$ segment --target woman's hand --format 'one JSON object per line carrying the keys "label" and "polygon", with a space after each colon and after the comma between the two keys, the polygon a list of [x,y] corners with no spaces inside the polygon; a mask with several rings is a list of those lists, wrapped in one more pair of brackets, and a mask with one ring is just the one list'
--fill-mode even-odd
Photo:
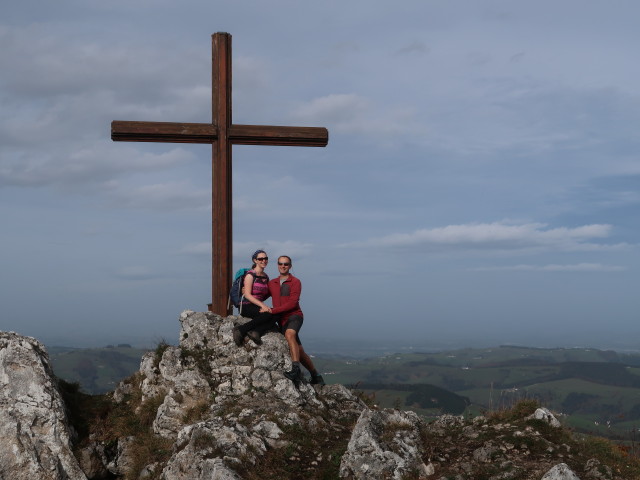
{"label": "woman's hand", "polygon": [[258,312],[262,313],[266,312],[271,313],[271,308],[265,305],[262,305],[260,311]]}

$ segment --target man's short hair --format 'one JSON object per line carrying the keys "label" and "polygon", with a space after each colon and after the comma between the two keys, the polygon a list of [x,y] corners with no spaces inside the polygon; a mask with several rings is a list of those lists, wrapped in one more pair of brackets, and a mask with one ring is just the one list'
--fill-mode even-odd
{"label": "man's short hair", "polygon": [[287,258],[290,264],[292,264],[292,258],[287,255],[281,255],[278,257],[278,261],[281,258]]}

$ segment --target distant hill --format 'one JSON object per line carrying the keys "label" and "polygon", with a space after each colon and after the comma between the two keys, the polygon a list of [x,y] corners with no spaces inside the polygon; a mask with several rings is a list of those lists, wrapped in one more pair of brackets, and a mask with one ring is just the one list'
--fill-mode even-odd
{"label": "distant hill", "polygon": [[382,405],[408,408],[424,415],[435,415],[447,411],[443,403],[415,402],[415,394],[410,396],[411,391],[418,391],[425,386],[435,386],[452,392],[469,401],[465,411],[479,413],[507,408],[524,399],[534,399],[555,411],[572,414],[568,421],[578,430],[613,437],[629,438],[640,423],[640,355],[588,348],[555,348],[551,349],[510,346],[501,346],[493,348],[474,349],[470,348],[429,353],[397,354],[365,359],[314,358],[316,364],[325,374],[325,378],[333,382],[356,385]]}
{"label": "distant hill", "polygon": [[[440,414],[446,414],[461,415],[470,404],[470,400],[466,397],[461,396],[443,388],[427,384],[384,384],[365,383],[356,385],[347,385],[348,388],[353,388],[368,392],[375,396],[384,393],[386,397],[394,395],[398,395],[391,406],[389,401],[383,397],[380,402],[382,406],[389,407],[393,406],[400,409],[407,409],[418,412],[437,412]],[[404,397],[404,402],[400,402],[399,397]]]}
{"label": "distant hill", "polygon": [[[524,399],[535,399],[551,409],[571,415],[569,422],[578,430],[606,436],[625,438],[640,425],[640,355],[588,348],[556,348],[552,349],[511,346],[476,349],[471,348],[427,353],[394,354],[362,359],[333,356],[314,357],[314,362],[329,383],[339,383],[352,386],[381,406],[412,410],[422,415],[433,416],[443,413],[479,413],[507,408]],[[79,383],[85,393],[96,394],[111,391],[122,380],[138,370],[144,350],[122,344],[95,349],[80,349],[60,347],[48,348],[55,374],[66,381]]]}
{"label": "distant hill", "polygon": [[118,383],[138,370],[142,356],[148,350],[144,349],[133,348],[127,344],[120,344],[116,346],[109,345],[102,348],[83,349],[64,347],[47,347],[54,371],[57,376],[71,383],[79,383],[83,392],[90,394],[99,394],[114,390]]}

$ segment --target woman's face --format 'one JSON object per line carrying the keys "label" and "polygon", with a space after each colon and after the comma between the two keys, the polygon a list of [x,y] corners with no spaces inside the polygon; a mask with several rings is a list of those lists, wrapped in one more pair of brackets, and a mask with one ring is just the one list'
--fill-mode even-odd
{"label": "woman's face", "polygon": [[256,256],[254,260],[257,266],[262,266],[260,267],[264,268],[267,266],[268,262],[268,257],[266,253],[262,252]]}

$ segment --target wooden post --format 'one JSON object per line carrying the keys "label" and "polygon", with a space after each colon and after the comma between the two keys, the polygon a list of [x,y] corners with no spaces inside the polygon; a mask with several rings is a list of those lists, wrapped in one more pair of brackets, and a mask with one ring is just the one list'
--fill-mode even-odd
{"label": "wooden post", "polygon": [[229,285],[232,273],[232,152],[229,131],[232,121],[232,83],[231,54],[231,36],[227,33],[219,33],[212,36],[212,124],[217,125],[218,141],[212,144],[212,294],[212,304],[210,308],[214,313],[229,315]]}

